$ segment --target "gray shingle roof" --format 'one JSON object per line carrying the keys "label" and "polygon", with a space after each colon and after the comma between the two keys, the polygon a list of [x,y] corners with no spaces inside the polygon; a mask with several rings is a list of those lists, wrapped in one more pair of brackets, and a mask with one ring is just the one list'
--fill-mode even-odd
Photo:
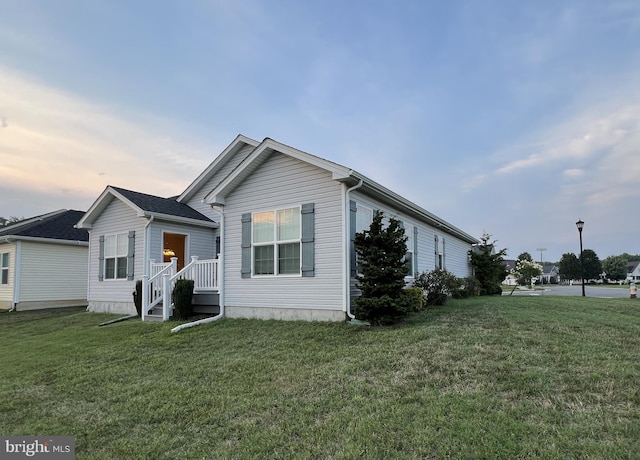
{"label": "gray shingle roof", "polygon": [[89,241],[89,233],[84,229],[78,229],[74,228],[75,224],[79,221],[84,214],[84,211],[68,210],[63,211],[63,212],[51,215],[42,215],[12,224],[8,227],[0,230],[0,236],[14,236],[38,238],[44,238],[75,241]]}
{"label": "gray shingle roof", "polygon": [[169,198],[164,198],[111,186],[111,188],[119,193],[138,207],[144,211],[197,220],[212,222],[210,219],[186,204],[178,202],[175,197]]}

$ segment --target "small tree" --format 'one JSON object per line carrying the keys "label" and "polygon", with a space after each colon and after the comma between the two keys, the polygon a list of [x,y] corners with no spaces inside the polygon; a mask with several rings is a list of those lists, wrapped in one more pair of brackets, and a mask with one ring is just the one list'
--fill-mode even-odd
{"label": "small tree", "polygon": [[408,272],[404,258],[407,251],[405,233],[398,220],[390,218],[387,227],[383,223],[383,216],[382,212],[377,212],[369,229],[355,235],[355,248],[358,258],[358,264],[359,272],[357,286],[362,295],[354,300],[355,305],[354,312],[358,318],[381,324],[394,322],[409,313],[412,308],[409,304],[409,297],[403,295],[404,279]]}
{"label": "small tree", "polygon": [[542,266],[538,263],[524,259],[517,262],[516,267],[512,270],[512,274],[518,278],[523,280],[525,285],[530,284],[532,279],[537,277],[542,274]]}
{"label": "small tree", "polygon": [[503,261],[503,257],[506,253],[506,249],[495,251],[495,246],[496,240],[491,241],[491,235],[485,232],[481,238],[481,244],[474,246],[469,253],[471,264],[474,270],[474,275],[480,284],[481,288],[481,295],[490,295],[501,294],[502,290],[500,286],[507,274]]}

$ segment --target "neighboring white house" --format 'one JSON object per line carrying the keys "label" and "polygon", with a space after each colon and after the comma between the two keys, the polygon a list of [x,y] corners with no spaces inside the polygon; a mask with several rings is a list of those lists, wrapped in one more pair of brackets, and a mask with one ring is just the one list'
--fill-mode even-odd
{"label": "neighboring white house", "polygon": [[636,282],[636,283],[640,282],[640,262],[635,261],[633,262],[629,262],[627,265],[627,279],[626,277],[627,282]]}
{"label": "neighboring white house", "polygon": [[[415,273],[442,267],[460,277],[471,276],[468,252],[478,241],[473,237],[390,190],[351,169],[267,138],[261,142],[239,135],[178,198],[162,198],[109,186],[80,220],[77,226],[90,230],[89,310],[132,313],[134,308],[131,294],[137,279],[145,279],[143,315],[151,316],[154,304],[161,305],[163,274],[169,283],[180,276],[195,278],[196,292],[214,294],[222,315],[230,317],[293,319],[341,321],[351,316],[351,300],[358,293],[355,287],[356,263],[353,241],[355,233],[368,228],[376,210],[401,220],[409,240],[407,258],[412,266],[409,282]],[[169,308],[165,307],[162,315],[167,319]],[[183,267],[183,274],[175,273]]]}
{"label": "neighboring white house", "polygon": [[51,213],[23,220],[0,229],[0,308],[20,310],[87,305],[88,232],[73,227],[84,214],[82,211],[60,210]]}

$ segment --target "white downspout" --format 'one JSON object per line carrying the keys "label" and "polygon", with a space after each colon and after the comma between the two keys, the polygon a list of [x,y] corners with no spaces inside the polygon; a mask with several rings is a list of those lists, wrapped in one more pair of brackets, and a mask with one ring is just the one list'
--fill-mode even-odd
{"label": "white downspout", "polygon": [[361,178],[357,184],[349,189],[344,183],[342,188],[344,197],[343,201],[344,211],[343,216],[344,220],[343,235],[344,245],[343,250],[344,254],[343,263],[344,270],[343,271],[344,280],[343,291],[343,310],[350,319],[355,319],[355,315],[352,314],[350,310],[351,273],[350,242],[350,236],[351,232],[350,223],[350,192],[363,186],[363,181]]}
{"label": "white downspout", "polygon": [[91,235],[92,229],[87,229],[89,237],[88,255],[87,260],[87,290],[86,294],[87,298],[87,306],[86,310],[89,311],[89,304],[91,296],[90,297],[91,287],[91,283],[92,279],[91,274],[91,241],[92,243]]}
{"label": "white downspout", "polygon": [[11,311],[16,311],[20,298],[20,289],[21,267],[21,241],[17,240],[15,244],[14,270],[13,303]]}
{"label": "white downspout", "polygon": [[153,214],[148,220],[144,227],[145,239],[145,253],[143,259],[143,263],[144,267],[143,274],[150,277],[150,270],[149,263],[151,247],[151,243],[150,232],[151,234],[150,226],[154,220]]}
{"label": "white downspout", "polygon": [[191,327],[216,321],[223,318],[225,313],[224,302],[224,251],[225,246],[224,241],[224,230],[225,226],[224,215],[224,206],[219,206],[216,210],[220,215],[219,231],[220,241],[220,250],[218,262],[218,289],[220,313],[216,316],[195,321],[179,325],[171,329],[172,333],[178,332],[183,329]]}

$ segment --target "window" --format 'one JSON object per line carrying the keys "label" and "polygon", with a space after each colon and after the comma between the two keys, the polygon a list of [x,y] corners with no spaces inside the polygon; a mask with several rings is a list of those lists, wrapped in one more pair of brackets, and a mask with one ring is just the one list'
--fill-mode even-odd
{"label": "window", "polygon": [[301,211],[299,207],[255,213],[252,216],[253,275],[299,275],[301,271]]}
{"label": "window", "polygon": [[407,238],[406,244],[407,248],[407,251],[405,255],[405,264],[407,268],[407,276],[412,277],[414,276],[414,264],[413,260],[414,256],[415,238],[413,226],[409,225],[405,225],[405,235]]}
{"label": "window", "polygon": [[127,261],[129,241],[128,240],[128,233],[122,233],[115,235],[107,235],[104,239],[104,279],[127,279]]}
{"label": "window", "polygon": [[7,285],[9,282],[9,253],[2,253],[0,256],[0,285]]}
{"label": "window", "polygon": [[369,208],[365,207],[360,204],[356,204],[356,225],[355,232],[360,233],[365,230],[369,230],[373,219],[373,210]]}

